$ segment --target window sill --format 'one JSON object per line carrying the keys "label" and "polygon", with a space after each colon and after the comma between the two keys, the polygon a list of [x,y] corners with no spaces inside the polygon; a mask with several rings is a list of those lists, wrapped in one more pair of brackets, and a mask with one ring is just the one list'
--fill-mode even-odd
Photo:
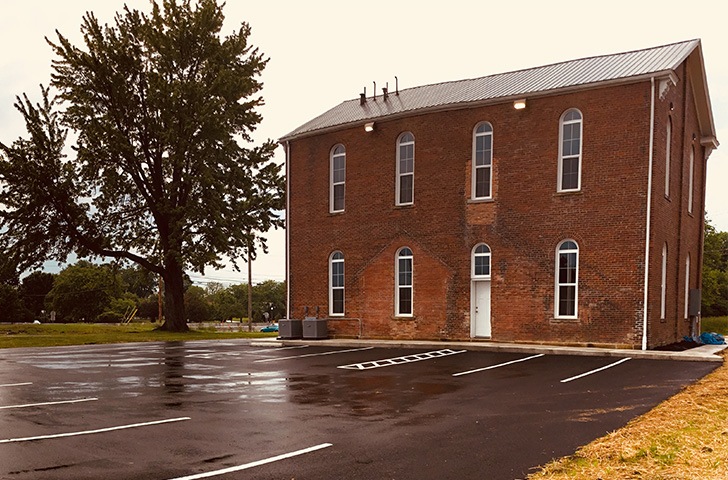
{"label": "window sill", "polygon": [[409,203],[411,204],[396,204],[392,207],[396,210],[397,209],[405,209],[412,208],[414,207],[414,203]]}
{"label": "window sill", "polygon": [[343,211],[330,212],[332,211],[329,212],[329,216],[336,216],[343,215],[345,212],[345,210],[341,210]]}
{"label": "window sill", "polygon": [[398,316],[396,315],[391,317],[391,320],[396,321],[403,321],[403,322],[416,320],[416,316],[412,315],[413,316],[404,316],[400,315]]}
{"label": "window sill", "polygon": [[580,318],[578,317],[555,317],[551,319],[551,323],[580,323]]}
{"label": "window sill", "polygon": [[495,199],[493,198],[472,199],[471,197],[471,199],[467,199],[467,204],[480,204],[495,203]]}
{"label": "window sill", "polygon": [[559,191],[555,192],[553,196],[556,197],[574,196],[583,194],[583,190],[571,190],[567,191]]}

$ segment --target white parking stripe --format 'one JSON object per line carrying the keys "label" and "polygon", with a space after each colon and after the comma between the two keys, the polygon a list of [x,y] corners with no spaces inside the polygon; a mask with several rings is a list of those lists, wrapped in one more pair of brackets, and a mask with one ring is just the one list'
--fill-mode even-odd
{"label": "white parking stripe", "polygon": [[156,421],[132,424],[85,431],[72,432],[31,437],[4,439],[0,440],[0,444],[9,443],[31,441],[60,438],[67,437],[100,433],[146,426],[157,425],[166,423],[177,422],[192,419],[189,417],[178,417],[180,418],[175,418]]}
{"label": "white parking stripe", "polygon": [[169,480],[194,480],[216,476],[239,471],[270,463],[290,458],[333,446],[331,443],[325,443],[319,445],[269,458],[246,464],[208,472],[181,477],[177,477]]}
{"label": "white parking stripe", "polygon": [[546,354],[538,354],[532,356],[519,359],[499,364],[467,371],[453,374],[452,376],[460,376],[479,372],[493,369],[509,365],[526,361],[544,356]]}
{"label": "white parking stripe", "polygon": [[310,354],[306,354],[294,356],[280,357],[266,359],[256,360],[255,359],[254,363],[270,362],[276,361],[285,360],[296,358],[301,358],[319,356],[333,355],[335,354],[353,352],[373,349],[375,347],[365,347],[362,348],[343,350],[332,351],[320,353]]}
{"label": "white parking stripe", "polygon": [[32,385],[32,382],[26,382],[22,383],[4,384],[0,384],[0,387],[4,387],[23,386]]}
{"label": "white parking stripe", "polygon": [[0,410],[5,409],[24,408],[31,407],[52,405],[69,404],[85,402],[98,400],[99,399],[94,397],[92,398],[88,398],[72,400],[59,401],[28,404],[3,406],[0,406]]}
{"label": "white parking stripe", "polygon": [[588,372],[578,375],[562,380],[561,379],[561,383],[565,383],[599,372],[620,364],[632,359],[628,357],[613,363],[597,369],[592,370]]}

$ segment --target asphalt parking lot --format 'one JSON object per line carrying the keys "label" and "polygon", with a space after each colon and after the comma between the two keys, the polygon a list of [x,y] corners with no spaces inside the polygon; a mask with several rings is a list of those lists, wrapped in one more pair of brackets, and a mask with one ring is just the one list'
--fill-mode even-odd
{"label": "asphalt parking lot", "polygon": [[283,347],[257,346],[244,341],[130,344],[6,350],[0,352],[0,479],[224,479],[518,479],[550,459],[573,453],[576,448],[619,427],[718,367],[719,363],[613,357],[471,351],[458,348],[384,348],[372,346],[337,347],[313,343]]}

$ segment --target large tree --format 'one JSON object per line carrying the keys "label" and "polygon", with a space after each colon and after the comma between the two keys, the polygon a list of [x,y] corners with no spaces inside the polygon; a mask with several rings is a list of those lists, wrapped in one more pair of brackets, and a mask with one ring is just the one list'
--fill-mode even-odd
{"label": "large tree", "polygon": [[[161,6],[154,0],[149,15],[126,7],[114,19],[113,25],[101,25],[92,12],[82,18],[83,47],[77,47],[57,31],[57,41],[47,41],[55,53],[50,89],[42,88],[43,100],[35,105],[24,95],[15,103],[25,120],[29,136],[15,141],[11,146],[0,143],[0,257],[26,270],[49,258],[63,261],[73,251],[81,257],[107,257],[130,260],[165,279],[165,329],[186,330],[183,294],[184,271],[204,272],[205,267],[220,267],[225,260],[237,261],[265,245],[262,233],[283,224],[277,213],[283,209],[283,180],[280,166],[273,162],[274,141],[253,147],[251,134],[262,119],[256,108],[262,105],[260,75],[268,60],[248,43],[250,28],[245,22],[235,33],[222,38],[223,10],[216,0],[164,0]],[[66,141],[69,130],[75,140],[72,154],[67,155]]]}

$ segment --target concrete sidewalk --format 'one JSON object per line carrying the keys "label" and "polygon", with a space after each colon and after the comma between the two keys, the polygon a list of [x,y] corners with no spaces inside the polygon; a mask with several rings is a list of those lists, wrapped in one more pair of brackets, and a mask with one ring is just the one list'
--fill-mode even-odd
{"label": "concrete sidewalk", "polygon": [[472,342],[403,340],[371,340],[349,339],[297,339],[293,340],[276,338],[258,339],[250,343],[254,346],[286,346],[309,345],[345,347],[352,347],[373,346],[385,348],[394,348],[461,349],[477,351],[486,351],[558,355],[624,357],[660,360],[700,361],[705,362],[723,362],[723,358],[720,354],[728,345],[705,345],[682,351],[635,350],[627,349],[611,349],[591,347],[577,347],[473,341]]}

